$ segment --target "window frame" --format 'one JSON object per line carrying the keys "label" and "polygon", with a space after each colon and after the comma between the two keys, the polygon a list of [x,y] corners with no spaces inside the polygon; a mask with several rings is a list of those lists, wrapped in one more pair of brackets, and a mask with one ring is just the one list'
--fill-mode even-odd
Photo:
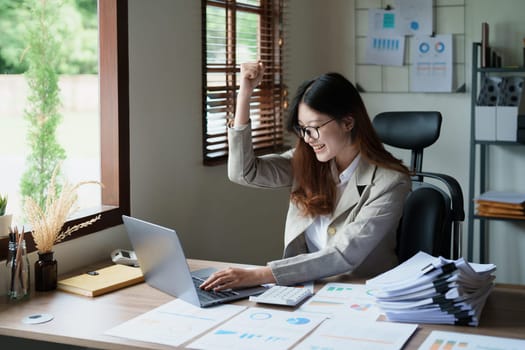
{"label": "window frame", "polygon": [[[224,164],[228,157],[228,140],[227,135],[228,121],[233,119],[235,111],[236,96],[238,88],[237,75],[240,71],[238,67],[241,62],[237,62],[236,51],[236,11],[243,11],[260,14],[261,18],[261,24],[259,30],[259,40],[264,41],[266,45],[259,44],[259,52],[261,59],[265,65],[265,73],[261,83],[252,96],[250,103],[259,106],[259,113],[265,115],[256,121],[265,126],[253,128],[252,133],[255,154],[259,155],[278,152],[286,149],[284,133],[284,113],[287,106],[287,90],[282,69],[283,65],[283,54],[284,0],[260,0],[260,6],[249,5],[236,0],[201,0],[202,14],[202,156],[204,166]],[[222,67],[213,67],[207,60],[207,5],[224,8],[232,13],[227,14],[225,33],[226,41],[226,57]],[[221,106],[225,111],[224,123],[225,127],[225,134],[213,135],[208,132],[208,98],[214,95],[214,91],[219,90],[224,93],[225,104]],[[225,86],[218,87],[207,87],[207,73],[225,73]],[[221,137],[226,140],[216,142],[227,146],[218,149],[225,154],[211,158],[209,147],[214,143],[207,139],[211,137]]]}
{"label": "window frame", "polygon": [[[62,241],[68,241],[115,226],[122,224],[122,215],[129,215],[130,211],[129,107],[129,78],[128,45],[128,0],[98,0],[100,53],[99,60],[100,96],[101,181],[104,186],[102,190],[102,204],[98,207],[90,208],[76,213],[65,223],[65,227],[71,226],[93,218],[100,214],[102,218],[91,225],[80,229]],[[6,259],[7,253],[8,238],[0,238],[0,260]],[[28,253],[36,250],[35,243],[31,234],[26,234],[25,239]]]}

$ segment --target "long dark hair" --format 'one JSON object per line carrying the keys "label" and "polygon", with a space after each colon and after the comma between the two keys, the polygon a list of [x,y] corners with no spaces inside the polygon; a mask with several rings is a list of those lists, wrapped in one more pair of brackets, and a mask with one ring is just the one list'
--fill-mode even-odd
{"label": "long dark hair", "polygon": [[[385,149],[376,133],[361,97],[354,85],[339,73],[327,73],[316,78],[305,82],[300,86],[292,102],[286,128],[292,133],[298,125],[298,110],[301,103],[340,122],[349,116],[353,118],[353,128],[350,136],[360,152],[361,158],[375,165],[408,174],[409,172],[402,162]],[[336,185],[331,174],[330,162],[318,162],[312,148],[304,142],[304,138],[299,137],[292,160],[292,165],[296,187],[292,190],[291,199],[306,215],[313,216],[331,214],[335,208],[336,194]]]}

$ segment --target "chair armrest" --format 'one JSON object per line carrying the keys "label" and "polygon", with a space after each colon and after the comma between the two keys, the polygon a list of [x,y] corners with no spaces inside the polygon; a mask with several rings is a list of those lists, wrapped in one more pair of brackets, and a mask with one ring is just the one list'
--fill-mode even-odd
{"label": "chair armrest", "polygon": [[452,205],[452,221],[464,221],[465,217],[463,194],[461,187],[459,183],[456,179],[451,176],[444,174],[439,173],[423,172],[414,172],[412,176],[419,177],[425,177],[435,179],[440,181],[445,184],[450,194]]}

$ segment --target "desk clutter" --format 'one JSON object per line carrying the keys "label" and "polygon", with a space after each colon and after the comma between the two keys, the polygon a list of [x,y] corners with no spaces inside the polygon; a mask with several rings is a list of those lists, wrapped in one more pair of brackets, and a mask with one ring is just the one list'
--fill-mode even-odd
{"label": "desk clutter", "polygon": [[[402,269],[394,269],[365,284],[340,283],[332,282],[327,283],[304,303],[295,309],[255,306],[228,304],[205,308],[200,308],[180,299],[174,299],[105,331],[104,335],[188,349],[216,350],[245,349],[283,350],[287,349],[300,350],[343,350],[352,349],[383,350],[401,350],[419,329],[418,322],[414,317],[410,322],[386,322],[377,318],[384,312],[376,300],[382,289],[375,286],[397,281],[402,282],[396,278],[408,272],[398,271],[408,267],[404,264]],[[405,278],[406,284],[418,280],[418,276],[431,276],[445,270],[453,270],[449,274],[458,278],[454,281],[468,289],[475,289],[476,281],[493,280],[492,276],[495,266],[490,264],[469,264],[460,259],[452,261],[419,253],[410,264],[412,268],[421,271]],[[467,334],[459,328],[458,332],[431,331],[418,348],[419,350],[476,349],[498,349],[505,350],[525,348],[525,340],[491,336]],[[483,293],[483,303],[488,293]],[[451,269],[452,262],[457,268]]]}
{"label": "desk clutter", "polygon": [[328,283],[304,304],[292,311],[258,306],[250,307],[233,304],[226,304],[205,308],[199,308],[178,298],[105,331],[107,335],[177,347],[182,346],[189,349],[217,350],[246,349],[277,350],[293,349],[298,350],[326,349],[337,350],[357,349],[380,350],[395,350],[402,349],[404,345],[417,329],[418,325],[377,321],[378,311],[372,304],[373,298],[362,284]]}
{"label": "desk clutter", "polygon": [[479,264],[466,262],[463,258],[451,260],[440,257],[433,257],[423,252],[419,252],[411,258],[395,268],[367,281],[366,286],[375,289],[374,294],[378,306],[390,321],[437,324],[448,324],[478,326],[481,314],[487,298],[494,286],[494,273],[496,269],[495,264]]}
{"label": "desk clutter", "polygon": [[514,219],[521,219],[525,220],[525,194],[509,192],[488,191],[475,198],[476,208],[476,214],[481,216],[494,217],[500,217]]}

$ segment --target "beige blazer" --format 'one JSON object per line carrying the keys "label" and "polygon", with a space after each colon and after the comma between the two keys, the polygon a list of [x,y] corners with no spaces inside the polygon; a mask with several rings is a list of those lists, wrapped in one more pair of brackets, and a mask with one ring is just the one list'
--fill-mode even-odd
{"label": "beige blazer", "polygon": [[[312,224],[315,218],[303,216],[294,204],[290,203],[286,221],[283,259],[269,262],[271,269],[278,284],[288,285],[346,273],[361,277],[372,277],[393,267],[398,263],[395,252],[396,242],[396,232],[402,213],[404,201],[411,188],[411,180],[407,175],[370,164],[362,158],[348,183],[330,220],[327,230],[328,241],[325,249],[312,253],[308,252],[304,233],[307,227]],[[229,149],[228,174],[231,181],[247,186],[261,188],[272,188],[291,187],[293,183],[291,164],[293,149],[284,153],[255,157],[251,141],[251,127],[240,129],[229,129]]]}

